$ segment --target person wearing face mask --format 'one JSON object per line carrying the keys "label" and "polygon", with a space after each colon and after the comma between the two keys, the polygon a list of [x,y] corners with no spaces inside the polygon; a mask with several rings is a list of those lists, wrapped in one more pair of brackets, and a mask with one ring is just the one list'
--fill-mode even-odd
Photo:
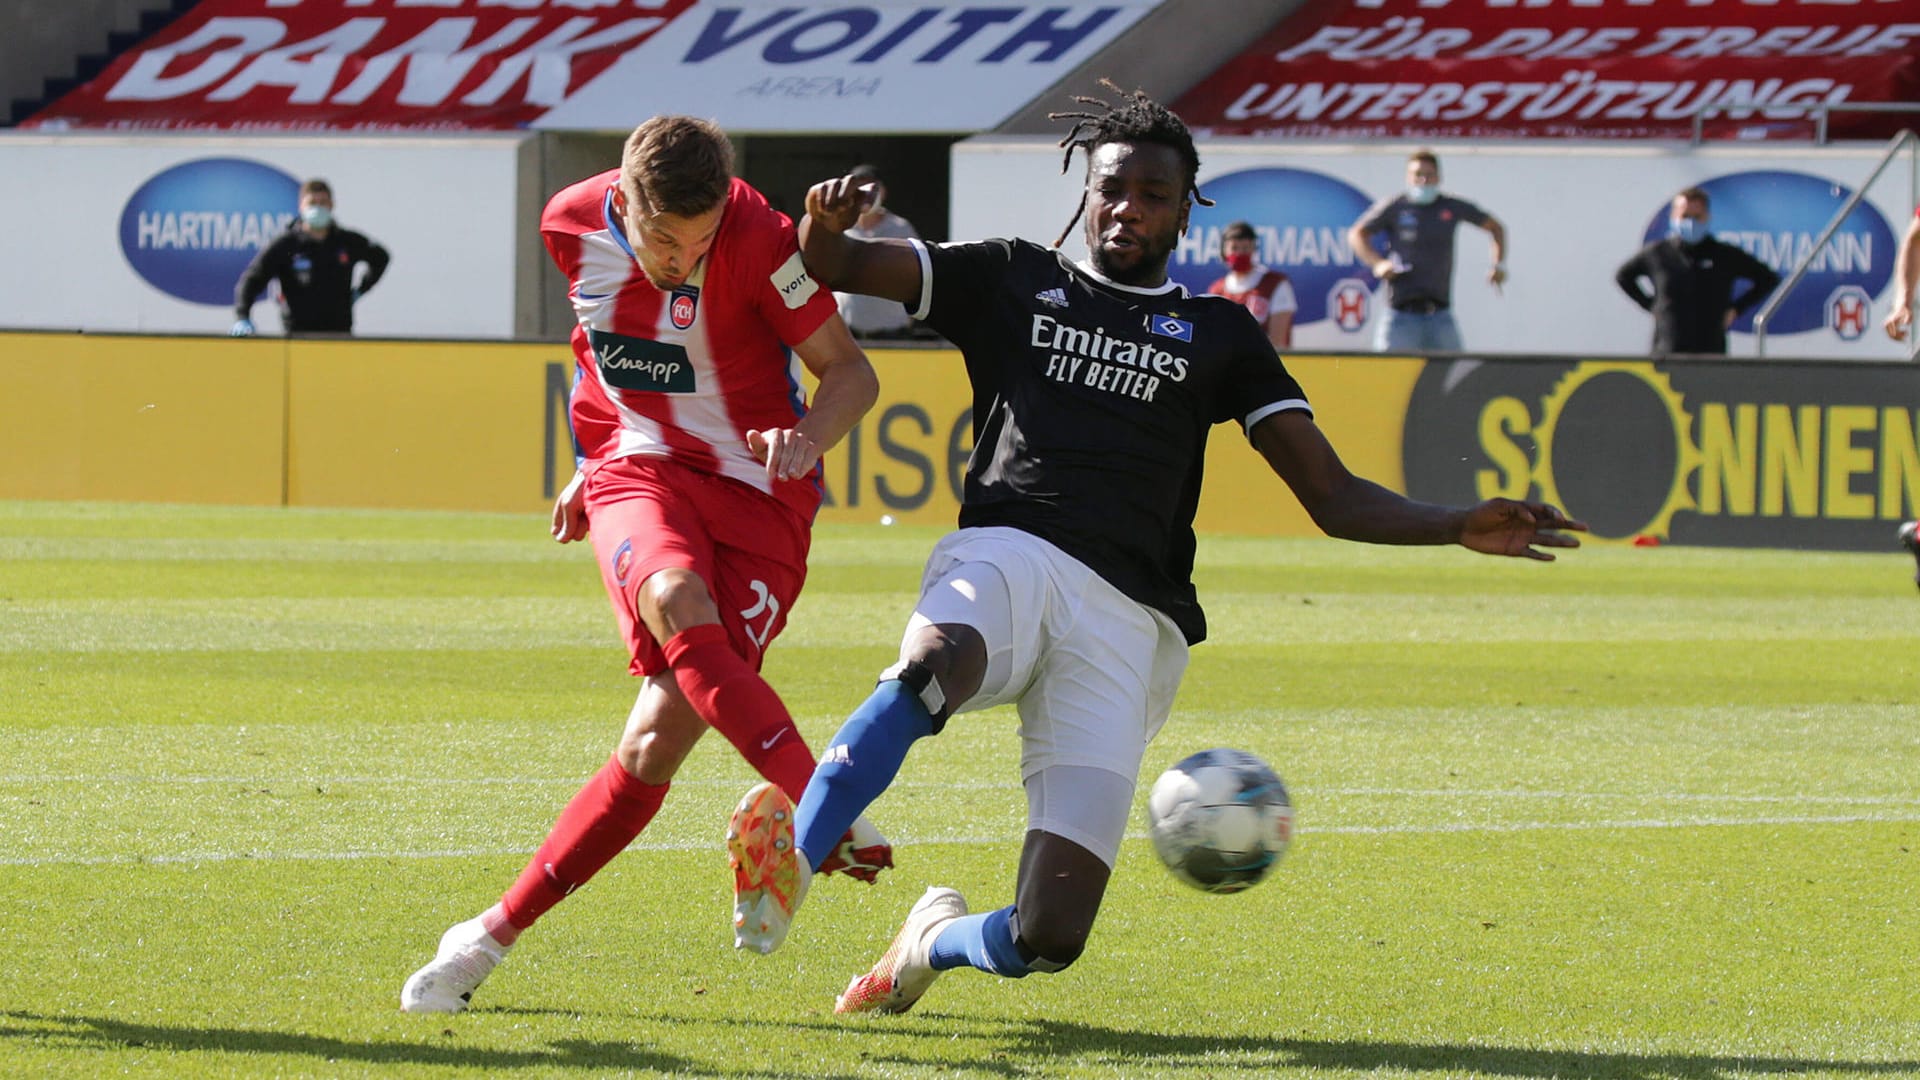
{"label": "person wearing face mask", "polygon": [[1355,257],[1366,262],[1373,276],[1387,284],[1387,306],[1376,326],[1375,350],[1398,352],[1457,351],[1462,348],[1461,334],[1450,310],[1456,228],[1462,221],[1483,228],[1491,237],[1493,265],[1487,279],[1497,292],[1506,280],[1506,230],[1499,220],[1472,202],[1439,191],[1440,171],[1435,153],[1421,149],[1407,159],[1407,190],[1377,201],[1348,231],[1348,240]]}
{"label": "person wearing face mask", "polygon": [[[298,219],[255,255],[236,286],[234,336],[252,336],[251,308],[271,281],[278,281],[283,324],[288,334],[352,332],[354,303],[380,280],[391,260],[387,250],[361,233],[338,226],[333,219],[333,192],[325,180],[311,179],[301,186]],[[367,267],[356,285],[353,277],[356,265]]]}
{"label": "person wearing face mask", "polygon": [[[909,337],[913,327],[905,306],[883,299],[855,293],[841,292],[835,294],[840,314],[857,339]],[[848,233],[864,239],[895,238],[906,240],[918,239],[918,233],[909,221],[885,206],[886,186],[874,165],[860,164],[849,173],[863,186],[870,185],[872,201]]]}
{"label": "person wearing face mask", "polygon": [[[1628,297],[1655,317],[1651,350],[1653,355],[1727,353],[1727,332],[1740,315],[1763,302],[1781,280],[1775,271],[1741,248],[1721,242],[1710,234],[1710,199],[1704,190],[1691,186],[1675,195],[1671,205],[1668,236],[1644,247],[1619,266],[1614,279]],[[1741,280],[1749,283],[1736,299],[1734,291]]]}
{"label": "person wearing face mask", "polygon": [[1222,232],[1222,256],[1230,272],[1210,285],[1209,294],[1225,297],[1244,306],[1265,331],[1276,350],[1290,347],[1292,325],[1297,302],[1290,282],[1285,274],[1257,262],[1258,237],[1252,225],[1245,221],[1235,221]]}

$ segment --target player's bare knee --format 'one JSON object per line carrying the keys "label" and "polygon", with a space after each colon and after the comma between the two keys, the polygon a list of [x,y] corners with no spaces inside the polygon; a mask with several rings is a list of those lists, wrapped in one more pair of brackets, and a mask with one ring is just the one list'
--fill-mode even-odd
{"label": "player's bare knee", "polygon": [[[937,734],[954,707],[974,696],[978,691],[985,676],[986,650],[984,639],[974,627],[956,623],[945,623],[921,627],[919,633],[903,647],[901,662],[881,676],[883,680],[912,665],[924,670],[944,703],[938,710],[929,702]],[[923,701],[930,695],[922,692]]]}
{"label": "player's bare knee", "polygon": [[637,596],[637,605],[643,622],[663,642],[689,627],[720,621],[718,610],[707,584],[698,574],[679,568],[667,568],[654,573],[641,583]]}
{"label": "player's bare knee", "polygon": [[1034,918],[1023,918],[1016,907],[1011,926],[1017,944],[1030,970],[1051,973],[1063,970],[1075,962],[1084,953],[1091,927],[1088,922],[1050,918],[1044,913]]}
{"label": "player's bare knee", "polygon": [[925,664],[917,660],[902,660],[880,673],[877,683],[896,682],[919,699],[931,718],[931,732],[936,735],[943,729],[950,714],[950,699],[933,671]]}

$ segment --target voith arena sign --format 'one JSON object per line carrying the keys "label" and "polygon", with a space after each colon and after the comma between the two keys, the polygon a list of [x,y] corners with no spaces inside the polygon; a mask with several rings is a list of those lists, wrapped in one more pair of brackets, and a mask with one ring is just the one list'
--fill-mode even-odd
{"label": "voith arena sign", "polygon": [[172,166],[146,180],[131,196],[120,214],[119,237],[122,253],[141,278],[164,293],[189,302],[225,307],[232,305],[236,283],[255,253],[286,228],[297,212],[300,182],[274,166],[239,158],[203,158]]}

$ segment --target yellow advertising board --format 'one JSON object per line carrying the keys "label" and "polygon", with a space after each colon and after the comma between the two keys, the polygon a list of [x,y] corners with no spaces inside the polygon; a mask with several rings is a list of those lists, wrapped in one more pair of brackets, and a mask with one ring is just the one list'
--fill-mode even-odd
{"label": "yellow advertising board", "polygon": [[[0,497],[530,512],[544,509],[573,469],[565,406],[573,359],[565,344],[229,339],[5,334],[0,335]],[[972,397],[959,354],[951,349],[874,349],[870,354],[881,378],[876,406],[825,463],[824,522],[953,525],[972,436]],[[1354,471],[1396,488],[1401,487],[1400,434],[1420,360],[1299,356],[1287,360],[1318,409],[1319,420]],[[1309,535],[1315,528],[1234,425],[1221,425],[1209,444],[1207,487],[1196,524],[1203,531]]]}
{"label": "yellow advertising board", "polygon": [[[959,354],[951,350],[873,350],[870,355],[880,376],[880,399],[845,444],[829,457],[825,471],[829,498],[819,520],[846,523],[873,523],[886,516],[902,524],[953,525],[957,518],[961,479],[972,444],[971,394]],[[1407,404],[1424,363],[1421,359],[1290,355],[1285,363],[1306,388],[1319,422],[1351,470],[1399,491],[1402,486],[1401,433]],[[1204,532],[1292,535],[1316,535],[1316,527],[1235,424],[1217,426],[1209,441],[1205,485],[1195,527]]]}
{"label": "yellow advertising board", "polygon": [[572,361],[568,346],[466,342],[293,341],[288,348],[287,477],[289,506],[525,511],[543,509],[574,469],[565,416],[565,392]]}
{"label": "yellow advertising board", "polygon": [[[1397,491],[1403,491],[1402,434],[1407,405],[1425,361],[1401,358],[1288,355],[1285,366],[1303,386],[1314,409],[1316,420],[1350,471]],[[1205,483],[1194,526],[1198,532],[1267,535],[1319,535],[1319,530],[1235,424],[1216,426],[1208,445]]]}
{"label": "yellow advertising board", "polygon": [[282,419],[286,405],[284,347],[274,342],[200,338],[0,333],[0,498],[274,505],[284,502]]}

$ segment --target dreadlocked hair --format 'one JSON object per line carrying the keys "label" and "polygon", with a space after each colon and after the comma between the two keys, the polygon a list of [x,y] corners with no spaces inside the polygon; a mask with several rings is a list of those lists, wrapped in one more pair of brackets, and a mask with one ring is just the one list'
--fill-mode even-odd
{"label": "dreadlocked hair", "polygon": [[[1103,76],[1099,84],[1126,99],[1118,105],[1099,98],[1076,95],[1073,100],[1099,110],[1048,113],[1049,120],[1071,120],[1075,122],[1059,144],[1065,148],[1061,173],[1066,173],[1075,149],[1084,150],[1090,160],[1095,147],[1109,143],[1159,144],[1174,149],[1182,158],[1186,175],[1185,195],[1204,207],[1215,204],[1200,194],[1195,183],[1200,161],[1189,130],[1177,115],[1138,88],[1130,93]],[[1087,196],[1084,186],[1077,210],[1052,246],[1060,247],[1086,210]]]}

